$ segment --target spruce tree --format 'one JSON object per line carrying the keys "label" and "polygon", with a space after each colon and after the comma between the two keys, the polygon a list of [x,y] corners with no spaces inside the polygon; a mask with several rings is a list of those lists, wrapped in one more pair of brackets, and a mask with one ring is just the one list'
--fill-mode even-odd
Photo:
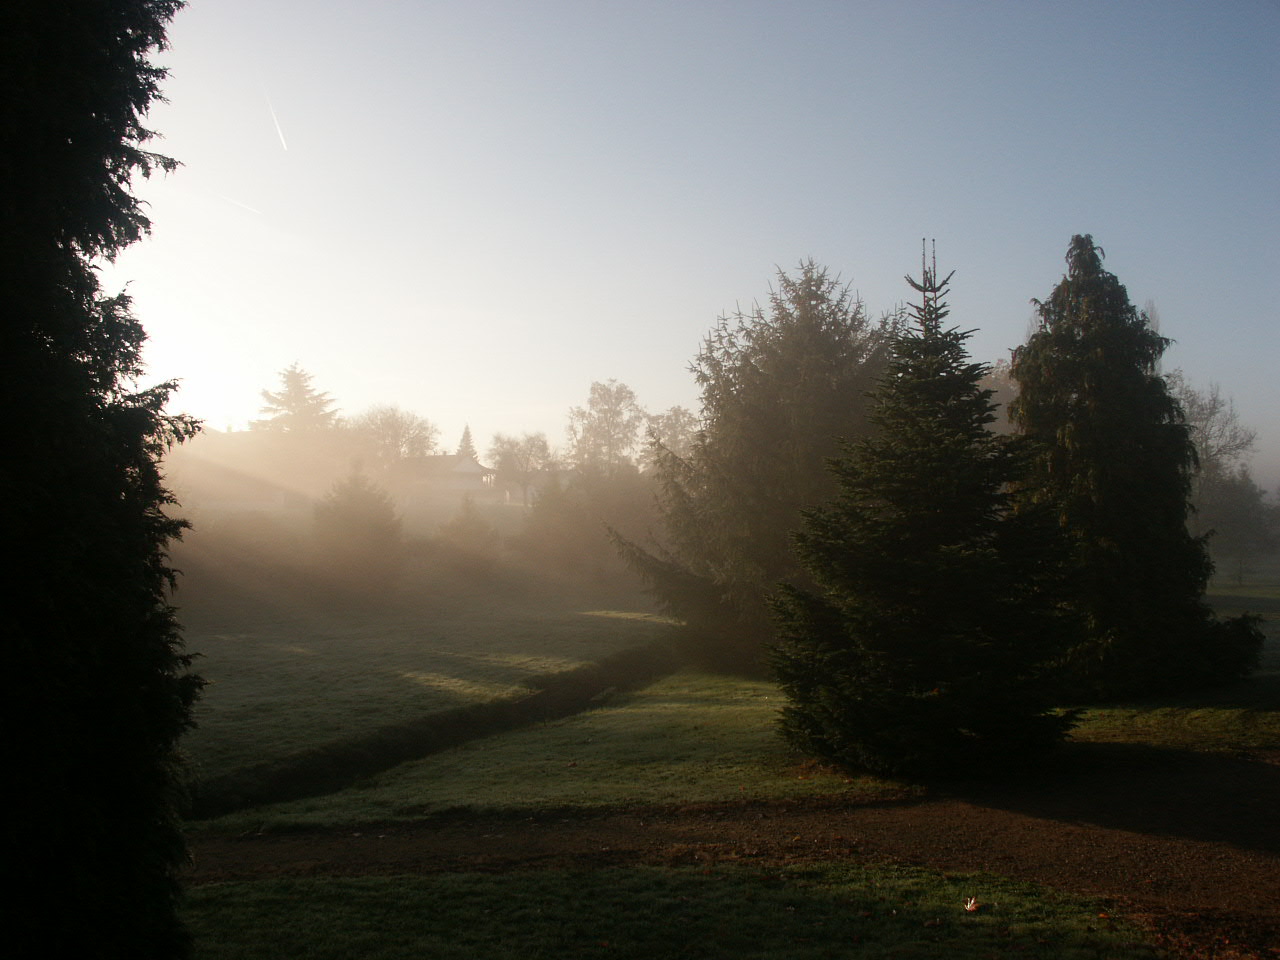
{"label": "spruce tree", "polygon": [[1074,648],[1066,666],[1071,690],[1077,696],[1116,697],[1189,687],[1239,678],[1255,663],[1262,638],[1251,618],[1217,622],[1202,598],[1212,567],[1202,541],[1187,532],[1188,500],[1196,457],[1183,412],[1158,369],[1161,356],[1170,343],[1130,301],[1124,285],[1102,266],[1102,251],[1087,234],[1070,241],[1067,273],[1044,302],[1037,301],[1039,326],[1015,355],[1012,370],[1020,391],[1011,408],[1012,419],[1039,450],[1021,490],[1022,502],[1052,509],[1072,550],[1071,602],[1082,619],[1085,640]]}
{"label": "spruce tree", "polygon": [[773,625],[766,597],[780,579],[802,576],[790,549],[790,534],[799,525],[801,508],[821,503],[835,491],[825,461],[838,453],[838,437],[855,438],[866,430],[867,395],[884,369],[888,338],[900,318],[894,313],[874,323],[850,288],[810,260],[793,275],[780,271],[767,310],[760,306],[720,319],[691,367],[702,393],[699,426],[685,454],[656,443],[651,458],[662,531],[656,542],[645,544],[615,536],[615,542],[666,611],[688,623],[692,652],[712,667],[759,674]]}
{"label": "spruce tree", "polygon": [[264,404],[260,412],[270,415],[266,419],[253,422],[252,427],[276,430],[296,435],[334,427],[337,423],[337,411],[333,409],[333,401],[328,393],[317,391],[312,384],[313,376],[296,363],[280,372],[281,387],[279,391],[261,390]]}
{"label": "spruce tree", "polygon": [[913,325],[892,340],[893,355],[874,399],[875,434],[847,444],[830,466],[840,489],[831,504],[806,511],[794,548],[818,589],[784,586],[773,600],[779,629],[771,660],[788,701],[781,718],[782,733],[798,748],[846,767],[909,776],[965,774],[1025,759],[1059,741],[1071,721],[1051,713],[1044,667],[1060,649],[1064,628],[1052,601],[1052,541],[1036,516],[1013,514],[1007,487],[1019,470],[1019,442],[992,432],[992,391],[981,386],[987,367],[971,362],[964,346],[971,333],[944,327],[946,284],[927,263],[919,282],[906,278],[922,302],[912,306]]}
{"label": "spruce tree", "polygon": [[464,429],[456,455],[463,460],[473,460],[477,459],[477,455],[469,425],[464,425]]}
{"label": "spruce tree", "polygon": [[5,142],[0,168],[6,188],[0,206],[0,284],[6,303],[0,338],[3,467],[0,471],[0,527],[4,532],[4,641],[0,648],[6,728],[5,867],[15,881],[6,897],[5,954],[16,957],[173,958],[186,952],[186,937],[176,915],[177,877],[186,855],[175,809],[181,788],[176,741],[189,724],[199,681],[190,676],[168,590],[174,580],[165,547],[181,531],[159,465],[167,446],[192,434],[195,423],[163,411],[173,383],[141,388],[143,332],[126,297],[101,291],[95,263],[114,256],[149,228],[143,208],[132,192],[133,177],[176,165],[145,149],[144,114],[157,97],[164,72],[148,59],[164,46],[167,24],[181,4],[175,0],[9,0],[0,16],[0,122]]}

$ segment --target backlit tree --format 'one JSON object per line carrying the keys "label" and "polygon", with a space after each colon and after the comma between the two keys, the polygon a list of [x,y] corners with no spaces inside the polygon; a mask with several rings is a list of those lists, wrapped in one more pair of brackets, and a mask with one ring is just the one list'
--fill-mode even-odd
{"label": "backlit tree", "polygon": [[0,470],[0,527],[4,532],[4,642],[0,649],[6,728],[5,868],[15,880],[7,897],[4,951],[14,957],[180,957],[188,941],[176,915],[177,875],[186,855],[175,808],[182,792],[177,740],[189,725],[199,681],[190,675],[169,593],[173,580],[166,547],[181,531],[159,465],[166,448],[196,431],[193,420],[163,412],[174,383],[142,388],[144,332],[126,296],[103,293],[94,267],[141,237],[150,225],[133,191],[133,177],[175,167],[174,161],[146,150],[145,113],[159,97],[165,71],[150,62],[180,4],[177,0],[9,0],[0,16],[0,124],[5,145],[0,152],[0,286],[6,299],[0,346],[4,465]]}
{"label": "backlit tree", "polygon": [[893,340],[893,358],[874,398],[874,434],[847,444],[830,466],[840,488],[831,504],[806,511],[795,549],[818,588],[784,587],[774,601],[780,631],[771,660],[788,701],[782,716],[782,733],[799,748],[844,766],[894,775],[962,774],[1022,762],[1059,741],[1071,721],[1049,712],[1053,692],[1046,679],[1046,666],[1059,653],[1066,633],[1052,591],[1053,541],[1040,517],[1013,512],[1008,490],[1019,469],[1018,441],[992,433],[992,391],[981,386],[988,368],[970,361],[965,345],[970,333],[943,327],[947,281],[926,265],[921,282],[906,278],[922,300],[912,311],[913,326]]}
{"label": "backlit tree", "polygon": [[763,669],[764,645],[774,630],[765,597],[779,580],[801,576],[789,544],[803,508],[824,502],[835,488],[825,460],[839,452],[839,438],[853,438],[865,432],[866,396],[884,369],[889,335],[897,321],[892,316],[873,323],[850,289],[810,260],[792,274],[780,271],[768,304],[720,318],[691,367],[701,391],[700,430],[694,434],[687,455],[659,443],[651,449],[662,529],[655,543],[616,536],[620,550],[667,611],[688,623],[695,649],[715,666],[753,672]]}
{"label": "backlit tree", "polygon": [[298,434],[332,428],[337,424],[337,411],[333,408],[334,402],[327,393],[317,391],[312,384],[313,376],[295,362],[280,373],[281,387],[278,391],[262,390],[261,394],[264,404],[260,412],[267,414],[266,418],[253,423],[254,427]]}
{"label": "backlit tree", "polygon": [[1011,410],[1012,419],[1039,450],[1020,492],[1025,503],[1052,507],[1073,552],[1071,601],[1083,620],[1086,640],[1074,649],[1069,666],[1075,689],[1082,695],[1118,696],[1206,684],[1242,676],[1256,659],[1262,637],[1250,619],[1216,622],[1202,596],[1212,568],[1202,542],[1188,532],[1186,522],[1195,450],[1182,410],[1157,367],[1168,342],[1131,303],[1124,285],[1102,266],[1102,253],[1089,236],[1076,235],[1068,246],[1067,273],[1044,302],[1037,301],[1039,326],[1015,354],[1012,371],[1020,390]]}

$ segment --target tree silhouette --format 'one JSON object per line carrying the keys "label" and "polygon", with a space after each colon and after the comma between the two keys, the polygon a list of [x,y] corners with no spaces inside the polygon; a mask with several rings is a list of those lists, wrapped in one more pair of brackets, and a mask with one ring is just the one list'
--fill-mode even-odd
{"label": "tree silhouette", "polygon": [[1008,488],[1018,471],[1017,442],[989,431],[995,407],[981,382],[988,368],[970,361],[965,346],[970,333],[943,327],[947,281],[926,264],[921,281],[906,280],[922,299],[913,309],[914,327],[893,339],[893,358],[875,396],[873,435],[845,445],[843,455],[830,462],[840,493],[830,505],[806,511],[795,546],[818,591],[785,586],[775,602],[780,630],[771,658],[789,704],[783,710],[782,731],[799,748],[849,767],[890,774],[955,774],[1020,762],[1059,741],[1071,721],[1050,713],[1052,691],[1045,679],[1046,666],[1060,651],[1064,634],[1047,573],[1052,543],[1039,519],[1013,513]]}
{"label": "tree silhouette", "polygon": [[1013,421],[1039,448],[1021,492],[1024,502],[1053,508],[1075,556],[1071,600],[1083,619],[1087,640],[1074,650],[1070,666],[1078,694],[1111,697],[1200,685],[1239,677],[1255,663],[1262,636],[1248,618],[1217,624],[1202,597],[1212,567],[1202,542],[1187,531],[1188,499],[1196,454],[1183,412],[1157,367],[1169,341],[1153,329],[1146,314],[1135,309],[1119,279],[1102,267],[1102,252],[1086,234],[1070,241],[1067,273],[1044,302],[1037,301],[1039,326],[1015,355],[1011,370],[1020,390],[1010,409]]}
{"label": "tree silhouette", "polygon": [[790,534],[799,524],[801,508],[825,502],[836,486],[824,463],[839,452],[838,437],[853,438],[865,432],[866,396],[885,367],[888,337],[897,320],[891,316],[872,323],[850,289],[810,260],[794,276],[780,271],[767,310],[761,306],[720,319],[691,367],[702,392],[700,427],[684,456],[660,443],[652,450],[663,534],[656,544],[615,537],[616,543],[667,611],[688,623],[693,646],[710,665],[757,672],[774,629],[766,598],[779,580],[803,576],[791,551]]}
{"label": "tree silhouette", "polygon": [[317,545],[321,569],[330,575],[335,586],[348,588],[362,594],[388,592],[395,584],[404,564],[402,525],[389,494],[358,471],[353,471],[348,477],[335,483],[327,495],[314,508]]}
{"label": "tree silhouette", "polygon": [[125,295],[107,296],[99,288],[94,261],[113,257],[149,229],[131,180],[176,164],[143,148],[151,135],[141,123],[166,73],[148,60],[162,46],[178,0],[65,0],[11,0],[0,33],[0,126],[6,132],[0,172],[8,186],[0,206],[0,288],[6,292],[6,316],[0,327],[0,396],[6,409],[0,523],[5,531],[3,698],[9,718],[7,771],[16,787],[8,792],[5,865],[20,880],[10,891],[4,946],[13,956],[178,957],[187,953],[187,939],[174,911],[184,847],[174,808],[181,790],[176,745],[198,690],[167,595],[174,579],[165,548],[185,525],[165,512],[173,505],[159,469],[164,450],[196,431],[192,419],[163,413],[173,383],[141,388],[143,332]]}
{"label": "tree silhouette", "polygon": [[467,423],[464,428],[456,455],[464,459],[476,460],[478,457],[469,426]]}
{"label": "tree silhouette", "polygon": [[611,379],[606,382],[592,382],[587,406],[570,408],[568,435],[570,445],[569,461],[581,471],[609,476],[633,465],[633,455],[637,447],[646,417],[631,387]]}
{"label": "tree silhouette", "polygon": [[553,463],[552,453],[545,435],[541,433],[526,433],[519,438],[498,433],[494,435],[487,455],[495,471],[497,483],[506,486],[519,486],[522,503],[527,507],[530,503],[530,493],[534,483]]}
{"label": "tree silhouette", "polygon": [[376,405],[346,422],[345,426],[353,434],[362,453],[366,452],[378,467],[385,470],[404,458],[425,456],[435,450],[439,429],[425,418],[403,410],[393,405]]}
{"label": "tree silhouette", "polygon": [[261,393],[264,403],[260,412],[270,415],[265,419],[254,421],[252,425],[256,428],[272,429],[296,434],[332,428],[337,422],[337,413],[333,408],[333,401],[327,393],[317,391],[312,384],[312,375],[304,370],[296,362],[280,372],[281,389],[275,392],[264,389]]}

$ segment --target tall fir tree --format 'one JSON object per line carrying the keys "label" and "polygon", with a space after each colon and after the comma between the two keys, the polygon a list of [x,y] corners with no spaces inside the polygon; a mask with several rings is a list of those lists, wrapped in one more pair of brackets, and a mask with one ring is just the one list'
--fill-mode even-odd
{"label": "tall fir tree", "polygon": [[464,430],[456,454],[459,458],[473,460],[477,459],[477,452],[474,445],[469,425],[464,425]]}
{"label": "tall fir tree", "polygon": [[894,313],[872,322],[850,288],[811,260],[791,274],[780,271],[768,305],[721,318],[691,366],[702,394],[699,427],[684,454],[656,442],[651,458],[662,530],[657,542],[644,544],[615,535],[615,542],[665,610],[687,623],[694,653],[714,668],[761,673],[773,623],[766,598],[778,580],[801,576],[790,548],[790,534],[799,524],[801,509],[824,502],[835,488],[824,462],[839,451],[838,438],[860,436],[866,429],[867,396],[885,367],[888,338],[902,318]]}
{"label": "tall fir tree", "polygon": [[261,394],[264,404],[260,411],[269,416],[265,419],[252,422],[255,428],[276,430],[295,435],[333,428],[337,423],[337,411],[333,409],[334,402],[328,393],[319,391],[312,385],[313,375],[303,369],[295,362],[280,373],[281,387],[279,391],[262,390]]}
{"label": "tall fir tree", "polygon": [[1036,301],[1040,323],[1024,345],[1016,351],[1011,371],[1020,391],[1010,410],[1014,422],[1039,450],[1020,492],[1023,502],[1053,509],[1072,550],[1071,601],[1081,617],[1086,639],[1074,649],[1065,667],[1075,695],[1114,698],[1237,679],[1255,664],[1262,637],[1250,617],[1218,623],[1202,597],[1212,569],[1203,542],[1188,533],[1186,522],[1195,451],[1182,411],[1158,367],[1169,342],[1130,301],[1124,285],[1102,266],[1103,252],[1088,235],[1075,235],[1069,244],[1066,274],[1044,302]]}
{"label": "tall fir tree", "polygon": [[0,475],[0,526],[4,531],[4,644],[0,645],[6,725],[7,800],[5,865],[18,880],[9,893],[4,949],[12,957],[182,957],[188,944],[175,910],[184,846],[175,808],[182,783],[176,748],[200,684],[190,673],[168,592],[173,580],[165,547],[184,525],[172,517],[159,462],[168,445],[195,432],[193,420],[163,413],[172,382],[141,390],[143,332],[125,295],[104,295],[94,266],[142,236],[150,225],[131,188],[134,176],[173,168],[175,162],[143,149],[150,135],[141,123],[166,74],[148,59],[165,44],[166,27],[181,4],[175,0],[12,0],[0,15],[0,123],[6,135],[0,170],[7,187],[0,205],[0,287],[6,294],[6,317],[0,328],[2,435],[7,457]]}
{"label": "tall fir tree", "polygon": [[922,300],[911,308],[914,325],[893,340],[893,358],[874,398],[875,434],[844,445],[843,454],[830,462],[840,490],[830,505],[806,511],[794,547],[818,589],[811,591],[785,584],[774,599],[779,634],[772,651],[773,668],[789,701],[782,711],[781,732],[800,749],[850,768],[907,776],[968,774],[1024,760],[1059,742],[1071,720],[1050,712],[1051,692],[1045,670],[1063,646],[1066,625],[1053,601],[1053,539],[1040,517],[1013,512],[1007,489],[1020,467],[1019,441],[992,432],[992,391],[981,386],[987,367],[970,362],[965,345],[971,333],[943,327],[947,282],[926,262],[920,282],[906,278]]}

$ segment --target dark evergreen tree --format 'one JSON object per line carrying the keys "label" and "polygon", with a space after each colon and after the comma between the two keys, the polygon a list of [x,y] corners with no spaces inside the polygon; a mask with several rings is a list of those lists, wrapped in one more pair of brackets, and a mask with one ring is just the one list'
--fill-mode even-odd
{"label": "dark evergreen tree", "polygon": [[139,389],[144,333],[125,296],[103,295],[93,261],[113,256],[144,233],[149,224],[131,190],[131,178],[175,164],[142,148],[150,135],[141,122],[165,74],[147,59],[162,46],[178,0],[11,0],[0,15],[0,173],[6,186],[0,204],[0,284],[6,304],[0,339],[4,466],[0,473],[0,526],[4,531],[3,701],[7,712],[5,866],[16,880],[7,896],[5,953],[21,957],[170,958],[186,953],[186,937],[174,911],[184,847],[174,807],[181,787],[176,749],[200,683],[189,674],[168,592],[173,579],[165,548],[184,526],[165,512],[173,502],[164,486],[159,461],[167,446],[194,433],[194,421],[162,412],[173,383]]}
{"label": "dark evergreen tree", "polygon": [[773,602],[780,630],[771,661],[788,700],[781,719],[782,732],[798,748],[844,766],[897,775],[967,774],[1024,760],[1061,740],[1071,718],[1053,715],[1044,666],[1061,650],[1064,633],[1051,590],[1052,539],[1035,516],[1013,514],[1007,490],[1018,469],[1017,441],[993,433],[992,391],[981,386],[987,367],[970,361],[964,345],[971,333],[944,328],[946,283],[926,264],[921,282],[906,278],[923,300],[911,310],[916,325],[893,339],[894,356],[875,396],[873,435],[845,445],[842,455],[830,462],[840,490],[831,505],[806,511],[794,544],[818,591],[784,586]]}
{"label": "dark evergreen tree", "polygon": [[316,390],[312,383],[313,377],[295,362],[280,373],[281,389],[275,392],[264,389],[261,393],[264,403],[261,412],[269,415],[266,419],[254,421],[252,426],[295,434],[300,434],[332,428],[337,424],[337,411],[333,409],[333,401],[327,393]]}
{"label": "dark evergreen tree", "polygon": [[1015,354],[1012,371],[1020,390],[1011,410],[1013,420],[1040,449],[1021,493],[1025,503],[1049,506],[1056,512],[1073,554],[1071,601],[1082,618],[1086,640],[1074,649],[1067,667],[1076,695],[1112,697],[1188,687],[1238,678],[1255,664],[1262,637],[1250,618],[1217,623],[1202,596],[1212,568],[1202,541],[1188,533],[1186,523],[1195,451],[1182,411],[1157,366],[1169,342],[1153,329],[1146,314],[1133,308],[1124,285],[1102,266],[1102,253],[1089,236],[1076,235],[1068,246],[1066,275],[1039,308],[1039,326]]}
{"label": "dark evergreen tree", "polygon": [[720,319],[691,367],[702,393],[700,425],[685,456],[659,442],[652,450],[653,473],[659,485],[658,504],[663,529],[659,543],[646,544],[616,536],[615,541],[667,612],[687,622],[697,651],[713,666],[752,672],[763,670],[764,645],[773,633],[766,597],[778,580],[800,576],[788,540],[804,507],[824,502],[835,488],[824,461],[838,452],[838,437],[852,438],[865,432],[866,397],[882,372],[896,315],[872,323],[850,289],[810,260],[794,276],[780,271],[767,313],[761,306]]}

